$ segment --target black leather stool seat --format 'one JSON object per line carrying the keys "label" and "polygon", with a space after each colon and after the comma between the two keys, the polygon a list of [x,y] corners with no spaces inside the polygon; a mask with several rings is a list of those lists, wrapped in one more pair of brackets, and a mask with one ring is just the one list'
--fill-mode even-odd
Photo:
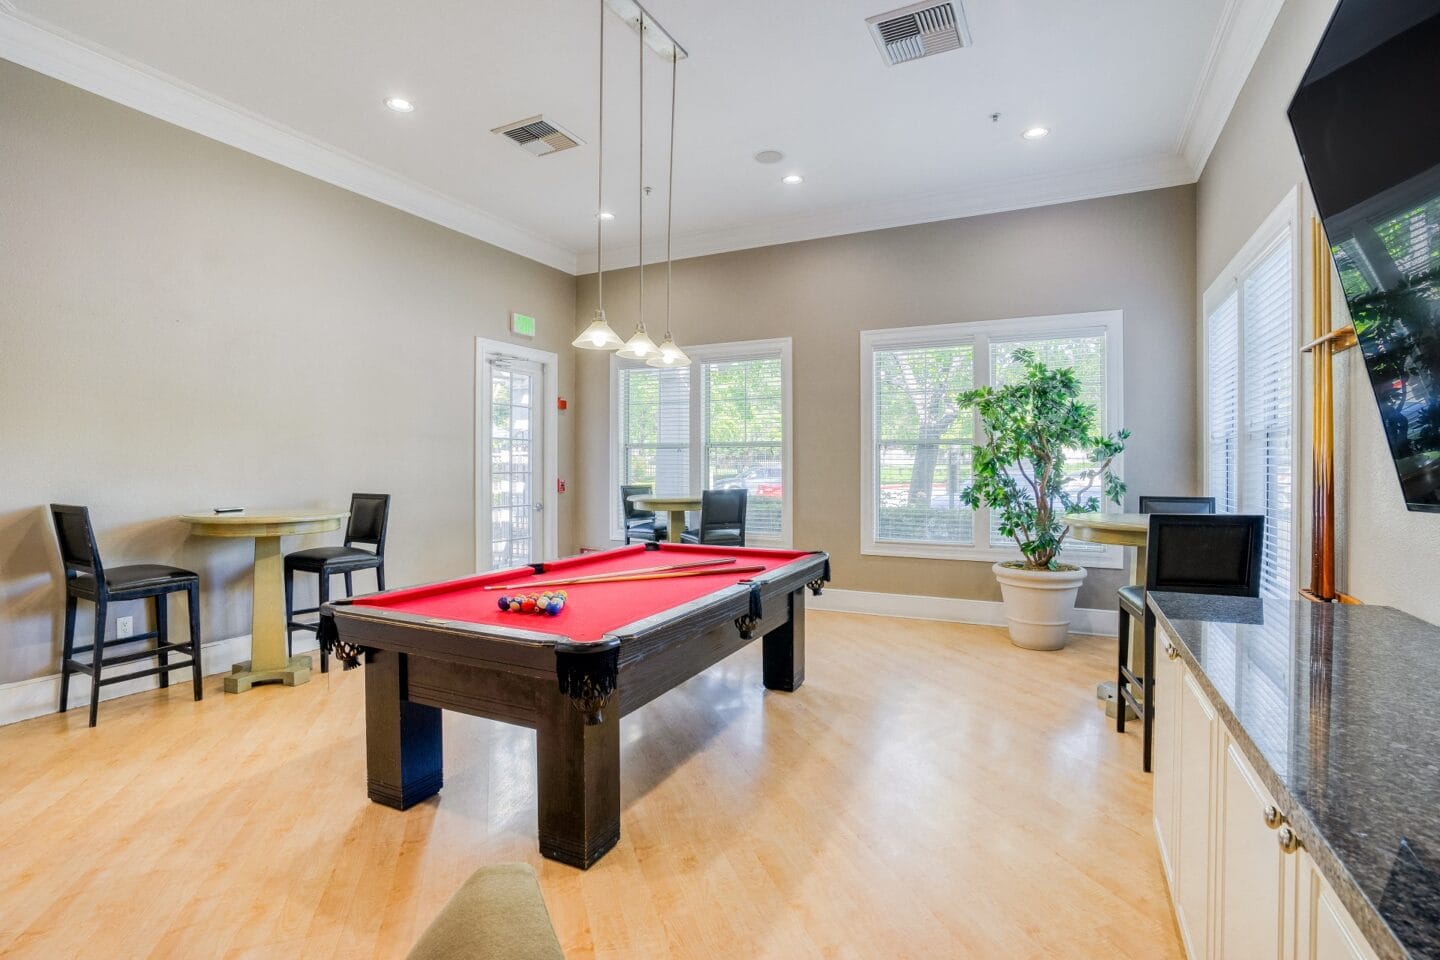
{"label": "black leather stool seat", "polygon": [[[112,595],[111,599],[120,599],[117,594],[154,589],[167,586],[180,586],[186,581],[198,581],[198,574],[192,571],[160,564],[134,564],[104,569],[103,573],[107,591]],[[71,579],[71,589],[82,595],[93,595],[95,586],[94,576],[82,574]]]}
{"label": "black leather stool seat", "polygon": [[1117,592],[1121,601],[1131,607],[1136,617],[1143,617],[1145,608],[1145,588],[1141,585],[1132,584],[1119,588]]}
{"label": "black leather stool seat", "polygon": [[[739,527],[712,527],[705,530],[703,543],[709,545],[736,546],[744,546],[743,530]],[[702,541],[700,532],[684,531],[682,535],[682,542],[692,544],[700,544]]]}
{"label": "black leather stool seat", "polygon": [[383,561],[374,553],[363,549],[346,546],[326,546],[297,551],[286,555],[284,561],[286,568],[317,572],[326,567],[338,572],[347,569],[362,569],[372,566],[376,566]]}

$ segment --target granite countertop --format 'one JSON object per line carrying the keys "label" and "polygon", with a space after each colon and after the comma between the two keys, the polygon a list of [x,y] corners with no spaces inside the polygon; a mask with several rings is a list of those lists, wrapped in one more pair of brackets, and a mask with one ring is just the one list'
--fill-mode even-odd
{"label": "granite countertop", "polygon": [[1294,831],[1381,958],[1440,958],[1440,629],[1392,608],[1205,596],[1156,591],[1148,596],[1160,627],[1174,642],[1213,702],[1234,739],[1271,791]]}

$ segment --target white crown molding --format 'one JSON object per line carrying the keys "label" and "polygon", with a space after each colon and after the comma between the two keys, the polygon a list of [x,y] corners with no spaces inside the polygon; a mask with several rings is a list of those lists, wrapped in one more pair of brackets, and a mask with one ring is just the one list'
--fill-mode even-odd
{"label": "white crown molding", "polygon": [[573,250],[355,156],[313,140],[166,75],[75,38],[50,25],[17,14],[10,0],[0,0],[0,57],[144,113],[376,201],[571,274],[578,260]]}
{"label": "white crown molding", "polygon": [[[1193,171],[1179,155],[1164,155],[1069,171],[1059,174],[994,181],[951,192],[921,195],[850,206],[843,210],[697,233],[677,234],[673,245],[676,260],[746,249],[1024,209],[1190,184],[1196,179]],[[632,250],[615,250],[606,253],[605,270],[619,269],[636,265]],[[593,247],[579,256],[574,265],[576,275],[594,272],[595,254]]]}
{"label": "white crown molding", "polygon": [[1175,144],[1175,152],[1184,158],[1198,180],[1281,10],[1285,0],[1227,0]]}

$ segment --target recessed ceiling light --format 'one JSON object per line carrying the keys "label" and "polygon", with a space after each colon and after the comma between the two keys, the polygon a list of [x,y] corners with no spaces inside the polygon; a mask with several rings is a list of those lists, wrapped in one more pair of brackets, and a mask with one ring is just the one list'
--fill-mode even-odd
{"label": "recessed ceiling light", "polygon": [[1049,128],[1042,126],[1035,126],[1023,131],[1022,138],[1029,140],[1038,140],[1048,136],[1050,132]]}
{"label": "recessed ceiling light", "polygon": [[615,217],[614,213],[607,211],[601,211],[596,216],[599,221],[613,221]]}
{"label": "recessed ceiling light", "polygon": [[779,150],[770,149],[758,151],[753,158],[758,162],[764,164],[772,164],[780,162],[785,157]]}
{"label": "recessed ceiling light", "polygon": [[801,175],[795,174],[791,174],[782,178],[782,183],[789,185],[794,185],[802,183],[804,179]]}
{"label": "recessed ceiling light", "polygon": [[387,107],[394,112],[403,113],[413,112],[415,108],[413,103],[405,98],[396,96],[386,97],[384,102]]}

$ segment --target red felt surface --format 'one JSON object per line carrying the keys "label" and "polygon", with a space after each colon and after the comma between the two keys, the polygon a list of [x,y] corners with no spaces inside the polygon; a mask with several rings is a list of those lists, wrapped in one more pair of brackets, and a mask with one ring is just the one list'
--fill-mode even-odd
{"label": "red felt surface", "polygon": [[[579,642],[596,641],[609,632],[757,576],[808,555],[805,551],[735,548],[663,543],[658,550],[646,550],[644,543],[545,563],[545,574],[535,575],[528,568],[495,572],[438,584],[397,590],[356,601],[355,606],[379,607],[426,617],[557,633]],[[616,583],[582,584],[551,588],[530,587],[525,584],[578,576],[619,572],[713,558],[734,556],[736,563],[718,568],[764,565],[765,571],[712,573],[704,576]],[[509,593],[538,593],[544,589],[564,589],[569,595],[564,609],[556,616],[500,612],[497,599]],[[489,584],[517,584],[513,590],[483,590]]]}

